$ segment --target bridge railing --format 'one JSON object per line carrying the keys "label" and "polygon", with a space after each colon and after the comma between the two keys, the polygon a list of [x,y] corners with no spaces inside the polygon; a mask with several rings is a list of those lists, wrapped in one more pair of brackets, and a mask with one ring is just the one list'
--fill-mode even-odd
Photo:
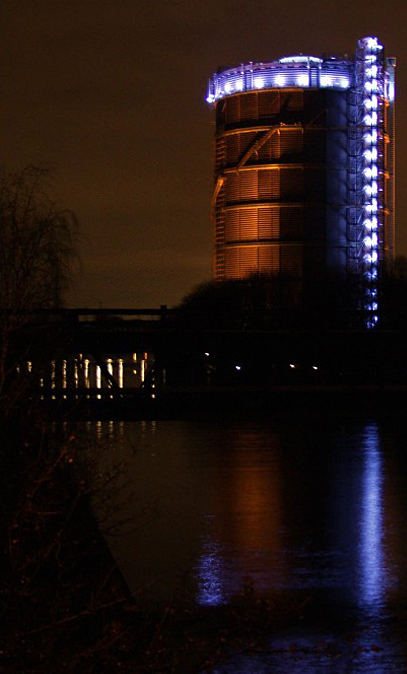
{"label": "bridge railing", "polygon": [[134,320],[150,322],[153,321],[165,321],[175,314],[175,310],[167,307],[167,305],[162,305],[158,308],[124,308],[120,307],[116,308],[96,308],[92,307],[72,308],[44,309],[21,312],[21,316],[31,323],[46,322],[76,322],[97,323],[109,321],[125,321]]}

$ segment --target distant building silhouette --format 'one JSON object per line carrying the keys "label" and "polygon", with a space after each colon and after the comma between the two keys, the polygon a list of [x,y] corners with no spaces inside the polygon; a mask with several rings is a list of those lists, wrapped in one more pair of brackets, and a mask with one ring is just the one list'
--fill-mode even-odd
{"label": "distant building silhouette", "polygon": [[321,279],[328,273],[354,274],[364,279],[363,304],[371,327],[378,321],[377,281],[382,264],[394,258],[394,82],[395,58],[385,58],[383,46],[374,36],[359,40],[354,58],[331,56],[318,57],[300,55],[281,58],[268,63],[250,63],[217,71],[210,79],[207,101],[215,106],[216,120],[215,176],[212,209],[215,238],[214,274],[216,279],[241,279],[253,273],[278,274],[303,281]]}

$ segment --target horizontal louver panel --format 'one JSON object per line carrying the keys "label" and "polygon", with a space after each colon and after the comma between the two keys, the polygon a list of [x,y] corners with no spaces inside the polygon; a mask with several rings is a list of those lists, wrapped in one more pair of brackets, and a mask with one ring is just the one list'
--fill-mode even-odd
{"label": "horizontal louver panel", "polygon": [[278,239],[280,235],[280,208],[260,208],[258,211],[258,219],[259,223],[258,228],[260,239]]}
{"label": "horizontal louver panel", "polygon": [[296,276],[301,277],[303,268],[303,250],[302,246],[292,246],[290,245],[286,246],[282,245],[280,257],[280,267],[282,274],[294,277]]}
{"label": "horizontal louver panel", "polygon": [[303,198],[304,194],[304,173],[302,169],[294,169],[291,168],[287,169],[281,169],[280,174],[280,197],[282,201]]}
{"label": "horizontal louver panel", "polygon": [[240,240],[254,240],[258,239],[258,214],[257,209],[244,209],[239,213],[240,236]]}
{"label": "horizontal louver panel", "polygon": [[228,98],[225,102],[225,120],[227,124],[232,124],[240,121],[240,96]]}
{"label": "horizontal louver panel", "polygon": [[225,222],[225,242],[238,241],[240,236],[239,215],[239,210],[227,211]]}
{"label": "horizontal louver panel", "polygon": [[280,154],[282,158],[285,154],[286,155],[298,154],[303,152],[303,133],[300,127],[299,129],[282,129],[280,132]]}
{"label": "horizontal louver panel", "polygon": [[277,90],[273,92],[265,92],[260,95],[259,99],[258,110],[259,118],[267,118],[272,116],[279,112],[280,108],[280,94]]}
{"label": "horizontal louver panel", "polygon": [[253,142],[257,135],[255,131],[246,133],[238,134],[238,133],[226,136],[225,161],[227,165],[236,165],[241,157]]}
{"label": "horizontal louver panel", "polygon": [[258,197],[260,201],[265,200],[269,200],[278,199],[280,195],[280,189],[279,170],[275,169],[273,170],[262,170],[258,172]]}
{"label": "horizontal louver panel", "polygon": [[226,176],[225,193],[227,203],[250,201],[254,200],[267,201],[279,199],[280,193],[280,177],[278,168],[271,170],[259,170],[241,171],[238,173],[231,173]]}
{"label": "horizontal louver panel", "polygon": [[239,278],[239,249],[229,249],[231,250],[226,250],[225,255],[225,259],[224,263],[225,267],[225,274],[226,278],[230,279]]}
{"label": "horizontal louver panel", "polygon": [[280,264],[280,248],[277,246],[263,246],[259,248],[259,254],[258,271],[263,274],[276,274],[279,272]]}
{"label": "horizontal louver panel", "polygon": [[[304,106],[303,93],[301,89],[296,91],[287,92],[288,101],[286,98],[287,110],[296,111],[302,110]],[[281,101],[281,108],[284,108],[285,102]]]}
{"label": "horizontal louver panel", "polygon": [[240,118],[243,122],[243,120],[255,120],[258,116],[258,97],[256,93],[244,95],[239,97],[240,101]]}
{"label": "horizontal louver panel", "polygon": [[225,242],[250,241],[257,240],[259,235],[259,230],[258,209],[243,209],[240,211],[229,211],[226,213],[225,226]]}
{"label": "horizontal louver panel", "polygon": [[258,251],[257,247],[253,246],[254,247],[243,248],[239,250],[239,269],[241,276],[247,276],[258,271]]}
{"label": "horizontal louver panel", "polygon": [[248,247],[237,247],[226,250],[225,255],[225,274],[227,278],[244,278],[254,273],[275,274],[279,272],[280,266],[280,250],[279,246],[250,246]]}
{"label": "horizontal louver panel", "polygon": [[242,278],[258,271],[258,256],[257,247],[249,247],[245,248],[235,248],[226,251],[225,258],[225,270],[227,278]]}
{"label": "horizontal louver panel", "polygon": [[278,159],[280,155],[280,134],[276,132],[277,133],[272,134],[268,140],[259,148],[258,153],[258,160],[261,162],[268,163],[275,159]]}
{"label": "horizontal louver panel", "polygon": [[282,111],[299,111],[304,109],[304,100],[303,91],[299,89],[296,91],[287,91],[277,90],[273,91],[253,92],[248,94],[232,96],[227,98],[223,101],[224,109],[224,119],[227,124],[233,124],[243,121],[259,119],[266,119],[276,115]]}
{"label": "horizontal louver panel", "polygon": [[320,130],[307,129],[304,133],[304,154],[308,162],[325,162],[326,158],[325,136],[325,132]]}
{"label": "horizontal louver panel", "polygon": [[302,240],[304,233],[304,211],[300,208],[285,208],[281,209],[280,218],[280,235],[282,240]]}
{"label": "horizontal louver panel", "polygon": [[225,235],[225,242],[252,241],[270,239],[281,239],[282,241],[303,240],[304,236],[304,209],[296,207],[295,208],[285,207],[268,207],[264,206],[259,208],[246,208],[239,210],[229,210],[225,212],[225,223],[224,227]]}
{"label": "horizontal louver panel", "polygon": [[239,174],[240,190],[240,199],[243,201],[257,199],[258,197],[258,175],[257,171],[244,171]]}
{"label": "horizontal louver panel", "polygon": [[232,203],[240,200],[240,178],[238,174],[229,174],[226,178],[225,193],[227,203]]}
{"label": "horizontal louver panel", "polygon": [[240,146],[240,135],[236,134],[225,137],[226,145],[225,158],[226,164],[231,164],[235,165],[238,161],[241,153]]}
{"label": "horizontal louver panel", "polygon": [[319,168],[309,168],[307,167],[304,174],[304,191],[307,198],[313,201],[316,201],[324,199],[325,191],[325,177],[326,175],[324,170]]}

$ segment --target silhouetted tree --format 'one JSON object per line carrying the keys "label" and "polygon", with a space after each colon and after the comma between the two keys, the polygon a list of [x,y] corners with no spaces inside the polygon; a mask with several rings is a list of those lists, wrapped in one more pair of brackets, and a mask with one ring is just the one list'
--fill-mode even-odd
{"label": "silhouetted tree", "polygon": [[63,293],[70,279],[72,264],[75,258],[75,243],[77,231],[77,223],[74,214],[68,210],[60,210],[44,191],[44,184],[47,172],[37,167],[29,167],[18,173],[0,173],[0,315],[1,319],[0,336],[0,392],[4,386],[8,358],[13,332],[27,320],[27,312],[61,306]]}
{"label": "silhouetted tree", "polygon": [[62,301],[62,293],[69,280],[74,253],[75,236],[77,228],[77,224],[74,214],[68,210],[60,210],[44,191],[45,170],[34,167],[28,167],[18,174],[4,173],[0,175],[0,307],[3,312],[18,312],[41,308],[52,308],[60,306]]}
{"label": "silhouetted tree", "polygon": [[301,305],[300,285],[298,280],[285,278],[281,276],[263,275],[254,274],[243,280],[212,281],[200,285],[185,297],[178,308],[178,320],[182,325],[195,329],[218,329],[235,330],[278,329],[283,326],[292,325],[293,319]]}
{"label": "silhouetted tree", "polygon": [[363,290],[360,279],[331,273],[322,278],[300,280],[279,275],[252,275],[243,280],[213,281],[199,286],[184,298],[178,309],[178,319],[183,325],[200,329],[275,330],[283,329],[302,330],[327,329],[340,329],[363,326],[363,317],[360,310]]}
{"label": "silhouetted tree", "polygon": [[[91,505],[95,490],[83,459],[85,441],[71,430],[57,433],[55,429],[62,427],[41,404],[37,390],[31,389],[24,376],[16,376],[16,365],[27,357],[24,341],[31,312],[60,307],[75,257],[76,220],[71,211],[58,209],[44,191],[46,172],[31,166],[18,174],[1,174],[0,180],[0,490],[2,497],[0,520],[0,669],[4,672],[73,672],[114,671],[118,661],[115,649],[119,642],[123,647],[123,614],[120,608],[129,601],[129,592],[99,530]],[[46,364],[50,357],[44,343],[40,355]]]}

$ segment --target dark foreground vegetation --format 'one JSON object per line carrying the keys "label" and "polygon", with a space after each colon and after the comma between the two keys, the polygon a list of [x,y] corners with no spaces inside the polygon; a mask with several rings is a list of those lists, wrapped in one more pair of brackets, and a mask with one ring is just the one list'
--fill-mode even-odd
{"label": "dark foreground vegetation", "polygon": [[93,667],[104,661],[107,666],[113,656],[108,647],[115,643],[120,622],[119,608],[128,598],[128,592],[103,540],[91,510],[89,486],[85,468],[78,459],[78,441],[71,433],[63,437],[51,432],[50,423],[32,406],[24,417],[12,415],[3,420],[3,430],[1,458],[1,485],[2,503],[1,526],[2,556],[1,581],[1,644],[2,672],[28,672],[79,671],[94,671]]}
{"label": "dark foreground vegetation", "polygon": [[[198,608],[181,591],[171,605],[145,608],[139,599],[131,597],[122,576],[110,554],[92,508],[95,497],[95,480],[89,476],[89,464],[83,461],[84,446],[80,438],[69,432],[51,432],[47,420],[32,407],[24,418],[11,415],[3,424],[1,460],[1,482],[2,504],[0,531],[2,544],[0,597],[1,618],[0,661],[3,674],[27,673],[80,672],[84,674],[98,672],[137,672],[144,673],[209,671],[231,653],[265,647],[267,637],[274,625],[297,614],[301,607],[276,598],[274,603],[254,596],[249,587],[227,607]],[[99,486],[106,497],[106,483]]]}

